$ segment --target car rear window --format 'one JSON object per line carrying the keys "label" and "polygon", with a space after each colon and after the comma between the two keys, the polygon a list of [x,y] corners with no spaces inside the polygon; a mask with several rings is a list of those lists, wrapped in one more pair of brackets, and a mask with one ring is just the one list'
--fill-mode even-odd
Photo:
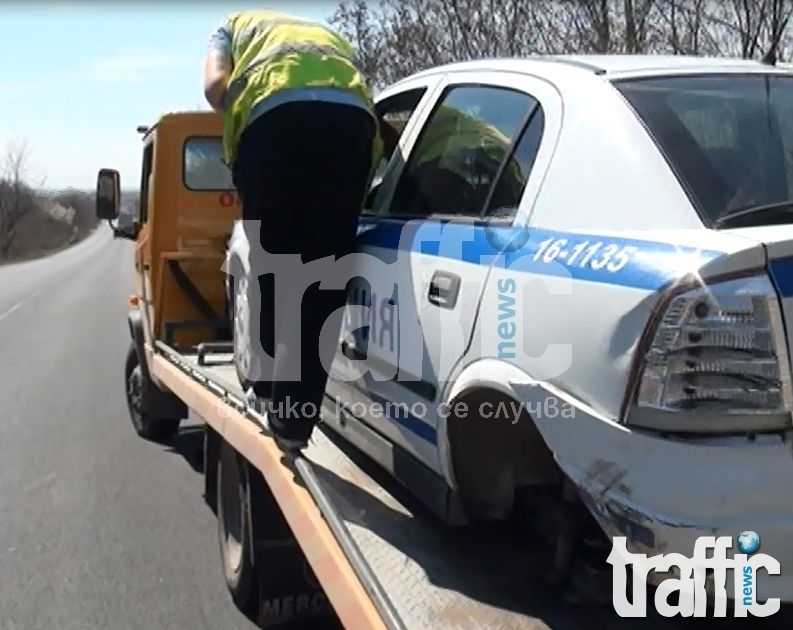
{"label": "car rear window", "polygon": [[622,80],[614,83],[642,120],[689,195],[705,223],[710,225],[725,213],[753,206],[777,203],[791,199],[793,190],[793,77],[774,75],[722,75],[714,75]]}
{"label": "car rear window", "polygon": [[199,191],[207,191],[230,190],[234,188],[230,170],[223,161],[223,150],[221,137],[191,137],[186,140],[184,147],[183,165],[184,169],[183,177],[185,186],[190,190]]}

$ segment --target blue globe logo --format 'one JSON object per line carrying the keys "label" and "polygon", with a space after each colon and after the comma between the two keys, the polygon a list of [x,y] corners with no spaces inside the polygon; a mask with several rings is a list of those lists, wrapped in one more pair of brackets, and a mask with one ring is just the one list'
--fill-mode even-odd
{"label": "blue globe logo", "polygon": [[512,253],[521,249],[527,242],[529,238],[529,229],[525,226],[519,225],[515,226],[511,226],[495,221],[495,216],[492,221],[487,223],[485,227],[485,236],[488,243],[496,250],[500,252]]}
{"label": "blue globe logo", "polygon": [[745,554],[752,554],[758,552],[760,545],[760,539],[758,534],[753,531],[744,531],[739,534],[737,538],[737,546],[740,551]]}

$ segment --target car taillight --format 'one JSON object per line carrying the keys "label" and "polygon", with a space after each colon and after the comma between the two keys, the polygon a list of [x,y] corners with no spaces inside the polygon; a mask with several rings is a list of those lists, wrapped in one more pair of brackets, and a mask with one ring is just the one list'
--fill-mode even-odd
{"label": "car taillight", "polygon": [[779,302],[768,276],[753,276],[697,287],[674,296],[668,303],[656,326],[652,340],[643,357],[633,406],[628,411],[628,424],[659,430],[700,432],[773,430],[786,427],[790,424],[791,396],[790,368]]}

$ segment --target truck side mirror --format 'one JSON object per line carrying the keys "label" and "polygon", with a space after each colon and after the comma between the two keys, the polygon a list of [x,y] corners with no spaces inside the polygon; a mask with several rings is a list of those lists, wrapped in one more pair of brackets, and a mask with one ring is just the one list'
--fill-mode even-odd
{"label": "truck side mirror", "polygon": [[96,215],[98,219],[103,220],[111,221],[118,218],[120,210],[120,177],[118,171],[111,169],[101,169],[98,174],[96,197]]}

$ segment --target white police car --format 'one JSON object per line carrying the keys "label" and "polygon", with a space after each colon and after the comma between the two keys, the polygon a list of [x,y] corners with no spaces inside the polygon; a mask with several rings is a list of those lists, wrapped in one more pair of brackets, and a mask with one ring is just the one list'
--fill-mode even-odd
{"label": "white police car", "polygon": [[793,602],[793,521],[793,474],[791,364],[786,327],[793,325],[793,73],[753,61],[655,56],[575,56],[461,63],[421,72],[387,88],[377,99],[380,115],[394,123],[399,142],[383,169],[361,222],[356,272],[363,278],[351,283],[348,310],[327,391],[326,422],[374,458],[449,522],[502,517],[524,506],[554,535],[564,532],[579,498],[608,536],[625,535],[633,552],[693,554],[696,537],[757,531],[762,551],[781,561],[783,575],[761,580],[761,594]]}

